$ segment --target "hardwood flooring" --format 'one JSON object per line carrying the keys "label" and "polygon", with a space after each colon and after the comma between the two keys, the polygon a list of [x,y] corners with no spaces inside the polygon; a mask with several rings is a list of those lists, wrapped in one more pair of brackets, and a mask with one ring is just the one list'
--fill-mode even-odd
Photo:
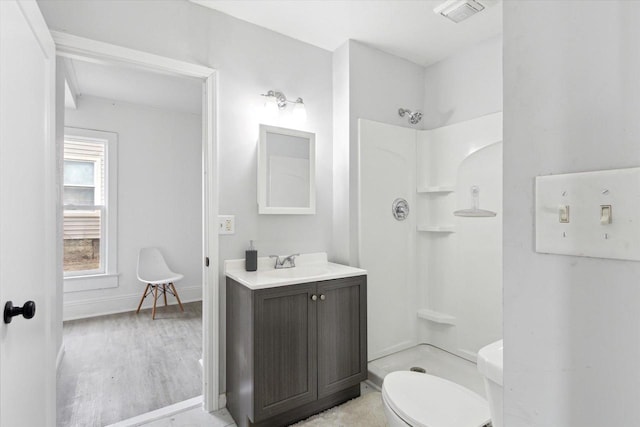
{"label": "hardwood flooring", "polygon": [[103,426],[191,398],[202,394],[202,370],[199,361],[202,357],[202,302],[184,304],[185,312],[180,312],[178,305],[160,306],[156,313],[156,319],[152,321],[150,309],[143,310],[137,315],[133,312],[65,322],[63,327],[65,354],[58,371],[57,390],[57,427],[79,426],[86,427]]}

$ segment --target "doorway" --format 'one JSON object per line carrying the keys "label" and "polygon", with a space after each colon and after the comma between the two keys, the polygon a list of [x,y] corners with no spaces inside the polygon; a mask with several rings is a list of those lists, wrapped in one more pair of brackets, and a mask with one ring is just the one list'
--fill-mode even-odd
{"label": "doorway", "polygon": [[[218,409],[218,300],[217,235],[209,230],[217,231],[213,219],[217,218],[217,180],[214,172],[216,168],[215,111],[215,73],[212,69],[150,54],[60,33],[53,32],[58,54],[61,58],[60,62],[81,61],[80,67],[91,69],[97,74],[98,66],[110,68],[119,67],[125,69],[130,73],[150,73],[151,77],[140,80],[136,86],[142,86],[154,78],[163,79],[171,78],[196,84],[199,98],[196,104],[201,113],[197,123],[200,133],[196,159],[192,157],[188,161],[179,157],[185,153],[177,145],[167,152],[154,154],[154,146],[139,147],[139,151],[147,154],[147,159],[155,155],[159,158],[168,157],[175,162],[175,170],[165,170],[166,179],[162,181],[163,175],[156,176],[149,184],[161,198],[168,195],[167,187],[173,182],[186,178],[176,171],[185,166],[192,170],[200,171],[199,193],[196,197],[198,204],[199,215],[193,215],[193,208],[188,212],[179,210],[184,203],[179,200],[167,200],[163,206],[150,206],[141,212],[135,212],[145,222],[153,221],[154,213],[161,209],[174,214],[174,224],[166,224],[166,216],[158,220],[168,229],[175,228],[179,235],[185,236],[184,228],[193,227],[194,221],[201,224],[197,232],[200,238],[195,247],[192,238],[190,244],[182,248],[175,248],[173,244],[166,246],[165,257],[170,264],[175,262],[175,269],[180,270],[179,265],[191,264],[184,268],[190,272],[190,294],[179,294],[184,300],[194,299],[198,290],[202,300],[202,378],[201,388],[204,399],[204,409],[210,411]],[[102,268],[106,276],[110,276],[109,266],[114,264],[109,262],[110,250],[107,235],[98,233],[93,236],[86,236],[84,245],[78,245],[81,257],[93,259],[92,268]],[[143,246],[160,246],[162,251],[162,241],[149,236],[151,232],[147,231],[145,236],[150,243],[137,245],[123,241],[122,235],[130,237],[131,231],[137,227],[127,224],[121,213],[129,209],[122,204],[128,198],[121,195],[126,193],[121,191],[117,202],[119,206],[118,213],[119,240],[116,244],[119,248],[135,252]],[[89,285],[89,291],[98,295],[107,294],[114,289],[126,287],[125,281],[130,287],[135,280],[134,266],[128,265],[127,271],[129,278],[125,280],[124,265],[118,265],[116,285],[105,283]],[[120,108],[123,116],[127,116],[131,106],[126,101],[110,102],[103,99],[91,99],[90,95],[81,98],[79,104],[90,104],[99,110],[106,111]],[[58,287],[58,302],[60,325],[62,321],[63,294],[65,290],[70,291],[83,292],[73,287],[81,286],[76,284],[68,286],[69,279],[65,284]],[[66,134],[70,135],[77,129],[99,130],[109,132],[106,126],[80,126],[76,123],[64,123],[68,126]],[[182,96],[191,89],[176,87],[173,91]],[[175,313],[170,309],[178,307],[168,306],[166,312],[169,321]],[[149,179],[148,174],[138,173],[137,179],[142,181]],[[112,258],[120,260],[127,259],[127,263],[136,262],[129,256]],[[122,298],[123,305],[130,304],[131,291],[127,297]],[[171,85],[164,84],[162,92],[171,92]],[[143,311],[136,317],[140,319],[151,316]],[[83,305],[79,303],[73,306],[77,313],[83,311],[77,308]],[[120,154],[118,168],[124,168]],[[135,195],[132,191],[128,200],[135,200]],[[140,298],[143,287],[140,287],[136,299]],[[185,161],[190,164],[195,162],[196,167],[184,165]],[[134,90],[131,86],[127,92],[131,95]],[[159,298],[160,306],[164,309],[164,303]],[[101,81],[107,81],[108,77],[102,76]],[[122,189],[122,178],[117,185]],[[129,350],[125,347],[120,350],[125,353]],[[120,132],[112,132],[121,138]],[[94,297],[94,305],[100,302]],[[131,415],[124,413],[121,419]],[[64,304],[65,309],[69,309],[69,304]],[[158,309],[158,314],[163,314],[162,309]],[[161,91],[155,89],[156,96]],[[122,143],[117,147],[122,151]],[[212,258],[214,262],[204,262]],[[193,193],[189,200],[194,201]],[[143,193],[143,198],[150,195]],[[118,173],[119,178],[124,174]],[[180,293],[180,286],[176,286]],[[148,112],[147,116],[154,114]],[[179,192],[184,192],[184,187]],[[193,237],[193,229],[190,234]],[[79,279],[75,282],[83,282]]]}

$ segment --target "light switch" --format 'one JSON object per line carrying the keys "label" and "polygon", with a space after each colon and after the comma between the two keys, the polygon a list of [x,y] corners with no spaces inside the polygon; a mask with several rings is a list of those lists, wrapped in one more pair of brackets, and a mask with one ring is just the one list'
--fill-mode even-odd
{"label": "light switch", "polygon": [[569,205],[560,205],[559,208],[559,222],[562,223],[569,223],[570,221],[569,213],[570,209]]}
{"label": "light switch", "polygon": [[600,216],[600,223],[603,225],[612,224],[612,206],[610,205],[601,205],[600,208],[601,209]]}
{"label": "light switch", "polygon": [[[640,261],[640,181],[640,167],[634,168],[550,175],[536,177],[535,223],[536,251],[540,253]],[[614,205],[616,218],[613,220]]]}
{"label": "light switch", "polygon": [[219,223],[219,227],[218,234],[235,234],[235,215],[218,215]]}

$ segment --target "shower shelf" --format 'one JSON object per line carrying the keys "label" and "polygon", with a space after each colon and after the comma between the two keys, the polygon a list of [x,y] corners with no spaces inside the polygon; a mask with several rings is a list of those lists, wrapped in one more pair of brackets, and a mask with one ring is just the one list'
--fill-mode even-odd
{"label": "shower shelf", "polygon": [[417,189],[417,193],[421,194],[444,193],[450,193],[455,191],[455,187],[453,186],[431,186],[427,187],[421,187]]}
{"label": "shower shelf", "polygon": [[418,225],[417,230],[422,232],[441,233],[455,233],[455,227],[452,225],[440,226],[436,226]]}
{"label": "shower shelf", "polygon": [[456,325],[456,317],[443,313],[438,312],[428,309],[421,309],[417,311],[417,316],[422,319],[424,319],[436,323],[448,325]]}

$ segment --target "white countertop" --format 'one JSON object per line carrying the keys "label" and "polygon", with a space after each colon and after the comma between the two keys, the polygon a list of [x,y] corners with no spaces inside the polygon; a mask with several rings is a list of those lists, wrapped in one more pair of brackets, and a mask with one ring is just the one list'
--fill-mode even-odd
{"label": "white countertop", "polygon": [[295,259],[296,267],[280,269],[274,269],[275,260],[268,257],[258,257],[258,270],[254,272],[246,272],[244,259],[224,260],[224,267],[225,275],[253,290],[277,287],[289,285],[365,275],[367,271],[359,268],[328,262],[326,253],[315,253],[311,254],[302,254]]}

